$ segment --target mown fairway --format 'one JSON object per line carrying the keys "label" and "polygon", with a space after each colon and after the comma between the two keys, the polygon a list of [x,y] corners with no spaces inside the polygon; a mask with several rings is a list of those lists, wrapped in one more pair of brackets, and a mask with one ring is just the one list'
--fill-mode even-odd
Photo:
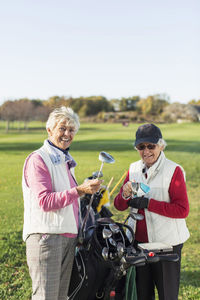
{"label": "mown fairway", "polygon": [[[25,132],[19,132],[14,130],[6,134],[2,127],[0,130],[0,300],[15,299],[25,300],[30,299],[31,290],[30,281],[26,264],[25,249],[25,245],[22,241],[23,211],[23,204],[21,188],[21,179],[23,163],[28,154],[42,145],[43,141],[46,136],[45,130],[38,127]],[[182,165],[186,171],[187,185],[190,204],[190,212],[187,222],[191,235],[190,239],[186,242],[183,251],[182,262],[181,285],[179,299],[185,300],[188,299],[200,299],[200,228],[199,224],[200,216],[200,206],[199,202],[200,186],[200,124],[172,124],[168,125],[160,125],[164,137],[168,144],[165,153],[168,158],[173,160]],[[82,124],[81,128],[74,141],[71,147],[71,153],[77,162],[76,175],[79,184],[84,179],[99,169],[100,165],[98,157],[100,151],[106,151],[113,155],[117,162],[112,165],[105,165],[103,169],[105,185],[113,175],[114,179],[110,191],[128,168],[130,163],[140,158],[137,153],[133,148],[133,142],[135,131],[138,125],[132,124],[127,127],[117,124]],[[115,210],[111,204],[111,208],[116,220],[123,220],[128,212],[121,213]],[[115,195],[118,190],[117,189],[111,199],[112,204]],[[32,124],[33,127],[38,124]]]}

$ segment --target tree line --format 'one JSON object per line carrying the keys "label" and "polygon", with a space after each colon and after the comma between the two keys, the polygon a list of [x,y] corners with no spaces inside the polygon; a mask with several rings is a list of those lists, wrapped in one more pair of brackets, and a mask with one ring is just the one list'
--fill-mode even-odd
{"label": "tree line", "polygon": [[123,97],[120,99],[113,99],[109,100],[102,96],[96,96],[73,98],[72,97],[56,96],[51,97],[47,100],[33,99],[24,98],[15,100],[9,100],[4,102],[0,107],[0,120],[6,121],[7,130],[10,128],[10,123],[16,121],[24,123],[24,128],[27,128],[29,122],[35,120],[45,122],[49,114],[55,107],[64,106],[69,106],[78,114],[80,118],[88,118],[95,117],[95,120],[104,121],[124,121],[122,119],[138,121],[144,121],[150,118],[155,118],[156,115],[158,121],[169,122],[177,121],[178,118],[193,121],[199,121],[199,116],[200,100],[193,100],[186,104],[175,103],[170,104],[168,97],[164,94],[162,95],[155,95],[144,98],[140,98],[139,96],[128,97],[128,98]]}

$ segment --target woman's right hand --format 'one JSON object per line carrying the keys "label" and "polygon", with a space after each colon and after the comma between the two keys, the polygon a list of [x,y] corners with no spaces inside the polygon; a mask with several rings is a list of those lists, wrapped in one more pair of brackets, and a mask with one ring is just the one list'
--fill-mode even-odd
{"label": "woman's right hand", "polygon": [[103,183],[103,180],[95,179],[91,179],[93,180],[87,180],[85,181],[80,185],[76,187],[77,191],[80,197],[81,196],[85,194],[93,194],[99,191],[102,183]]}

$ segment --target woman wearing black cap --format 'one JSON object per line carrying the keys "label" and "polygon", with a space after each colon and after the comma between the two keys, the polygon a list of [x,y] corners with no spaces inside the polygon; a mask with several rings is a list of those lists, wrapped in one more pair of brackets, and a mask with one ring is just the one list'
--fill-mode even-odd
{"label": "woman wearing black cap", "polygon": [[[138,128],[136,134],[135,147],[142,159],[131,164],[127,176],[119,193],[114,200],[114,204],[117,209],[122,211],[130,207],[135,210],[144,215],[144,219],[135,223],[135,237],[136,243],[158,242],[167,244],[173,246],[173,252],[179,255],[179,262],[160,262],[139,267],[136,268],[136,280],[138,300],[148,300],[155,299],[155,286],[157,288],[160,300],[177,300],[178,296],[180,277],[181,251],[184,243],[189,237],[189,232],[186,225],[185,219],[188,215],[189,211],[189,206],[186,188],[184,171],[182,167],[174,162],[166,158],[163,151],[166,145],[159,128],[153,124],[144,124]],[[146,184],[150,187],[150,191],[143,197],[139,197],[131,198],[132,192],[131,182],[137,182]]]}

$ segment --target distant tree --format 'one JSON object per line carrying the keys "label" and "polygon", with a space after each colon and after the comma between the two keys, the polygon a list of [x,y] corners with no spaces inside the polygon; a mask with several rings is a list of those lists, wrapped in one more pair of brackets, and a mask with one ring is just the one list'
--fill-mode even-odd
{"label": "distant tree", "polygon": [[87,102],[88,110],[88,114],[90,115],[94,115],[98,114],[98,113],[103,111],[105,112],[112,111],[112,109],[113,109],[111,104],[105,97],[101,96],[93,96],[85,98]]}
{"label": "distant tree", "polygon": [[27,98],[22,98],[22,99],[11,101],[6,101],[0,108],[1,119],[6,121],[6,131],[8,131],[10,126],[10,122],[17,121],[18,121],[19,126],[18,127],[20,130],[20,122],[24,122],[24,128],[27,129],[28,127],[28,123],[33,120],[35,120],[46,121],[50,111],[50,107],[43,105],[43,101],[39,100],[30,100]]}
{"label": "distant tree", "polygon": [[153,95],[153,96],[155,100],[158,99],[166,101],[168,104],[170,102],[170,98],[168,94],[164,93],[159,93],[161,94],[157,94]]}
{"label": "distant tree", "polygon": [[81,98],[69,98],[67,101],[67,106],[71,107],[76,113],[80,113],[79,112],[84,104],[84,98],[80,97]]}
{"label": "distant tree", "polygon": [[53,110],[54,109],[63,105],[66,106],[67,98],[66,98],[63,96],[59,97],[61,96],[53,96],[51,97],[47,100],[44,102],[44,105],[49,107],[49,108]]}
{"label": "distant tree", "polygon": [[53,110],[48,106],[43,105],[43,103],[42,103],[39,105],[35,105],[35,104],[34,102],[35,107],[34,112],[34,120],[40,121],[42,122],[46,122],[50,113]]}
{"label": "distant tree", "polygon": [[101,96],[92,96],[88,97],[83,97],[72,99],[69,100],[68,103],[72,109],[78,113],[81,117],[96,115],[100,112],[104,112],[113,111],[113,107],[112,105],[105,97]]}
{"label": "distant tree", "polygon": [[34,120],[35,116],[35,107],[34,102],[30,100],[27,98],[24,98],[17,100],[13,103],[15,103],[15,112],[16,116],[15,120],[21,121],[24,122],[24,128],[27,129],[28,129],[28,123],[32,120]]}
{"label": "distant tree", "polygon": [[120,100],[118,99],[112,99],[109,101],[112,107],[112,110],[115,111],[120,111]]}
{"label": "distant tree", "polygon": [[193,106],[189,104],[173,103],[167,106],[166,106],[162,114],[163,117],[165,121],[168,121],[175,122],[179,120],[187,120],[191,121],[196,122],[199,120],[198,116],[198,112]]}
{"label": "distant tree", "polygon": [[190,103],[187,104],[196,105],[200,105],[200,99],[198,100],[194,100],[194,99],[188,102]]}
{"label": "distant tree", "polygon": [[15,101],[11,101],[9,100],[5,102],[1,105],[0,109],[1,115],[1,119],[5,121],[6,121],[6,131],[8,131],[10,127],[10,122],[12,122],[16,120],[16,108]]}
{"label": "distant tree", "polygon": [[135,111],[137,108],[137,104],[140,99],[140,97],[138,96],[132,96],[134,97],[122,98],[120,101],[120,106],[119,104],[120,111]]}
{"label": "distant tree", "polygon": [[81,117],[85,117],[89,115],[88,106],[86,102],[85,103],[85,104],[81,106],[80,110],[79,111],[79,116]]}
{"label": "distant tree", "polygon": [[138,106],[139,111],[145,115],[156,115],[161,114],[166,106],[170,104],[165,99],[161,99],[157,96],[159,95],[154,95],[156,96],[148,96],[147,98],[143,99],[141,99],[137,104],[137,108]]}

